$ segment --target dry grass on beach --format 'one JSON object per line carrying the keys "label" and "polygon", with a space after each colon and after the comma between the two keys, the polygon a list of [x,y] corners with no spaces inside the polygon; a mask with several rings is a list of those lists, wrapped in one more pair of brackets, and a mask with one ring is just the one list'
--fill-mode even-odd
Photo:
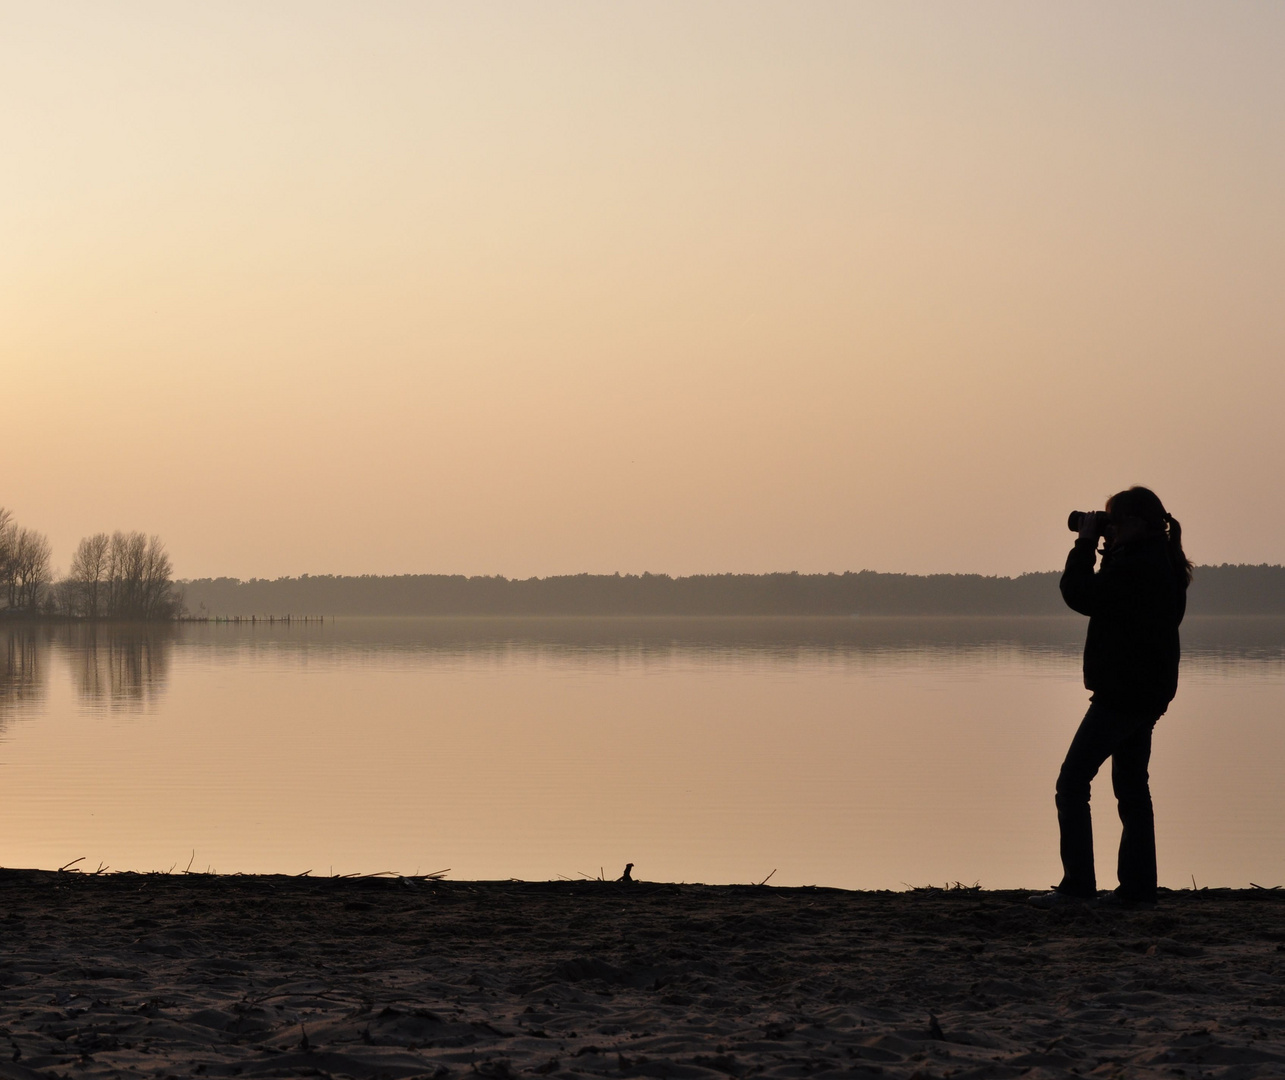
{"label": "dry grass on beach", "polygon": [[1171,892],[1153,912],[1039,912],[1024,906],[1024,894],[964,890],[897,893],[591,882],[497,883],[0,871],[0,1030],[3,1077],[192,1076],[487,1077],[595,1075],[617,1077],[835,1076],[936,1077],[1283,1077],[1285,1065],[1285,892]]}

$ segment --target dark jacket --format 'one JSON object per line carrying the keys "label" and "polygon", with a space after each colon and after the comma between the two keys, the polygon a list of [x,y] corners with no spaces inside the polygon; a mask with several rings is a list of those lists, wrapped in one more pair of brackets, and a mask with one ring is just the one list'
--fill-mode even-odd
{"label": "dark jacket", "polygon": [[1180,655],[1179,626],[1186,610],[1186,580],[1172,565],[1164,538],[1148,538],[1107,550],[1100,569],[1094,573],[1096,543],[1078,539],[1069,555],[1059,586],[1067,606],[1090,618],[1084,652],[1084,684],[1093,694],[1093,701],[1162,714],[1176,693]]}

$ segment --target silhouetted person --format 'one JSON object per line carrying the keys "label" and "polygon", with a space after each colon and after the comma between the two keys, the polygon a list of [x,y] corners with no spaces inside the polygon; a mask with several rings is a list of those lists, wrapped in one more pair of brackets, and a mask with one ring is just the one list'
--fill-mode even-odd
{"label": "silhouetted person", "polygon": [[[1093,900],[1097,897],[1090,806],[1090,783],[1108,757],[1112,759],[1112,783],[1123,828],[1118,858],[1118,889],[1102,901],[1131,907],[1155,904],[1157,877],[1153,813],[1148,773],[1153,728],[1176,694],[1180,653],[1178,628],[1184,614],[1191,567],[1182,549],[1180,526],[1150,489],[1135,486],[1108,499],[1105,514],[1085,514],[1059,586],[1067,605],[1090,618],[1084,652],[1084,682],[1092,701],[1072,741],[1057,780],[1056,793],[1063,878],[1052,892],[1030,897],[1035,906],[1051,907]],[[1106,539],[1101,568],[1094,572],[1098,536]]]}

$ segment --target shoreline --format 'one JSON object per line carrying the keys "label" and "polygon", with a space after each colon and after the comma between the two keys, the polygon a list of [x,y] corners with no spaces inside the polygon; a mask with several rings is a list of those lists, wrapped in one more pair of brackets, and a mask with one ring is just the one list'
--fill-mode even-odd
{"label": "shoreline", "polygon": [[474,882],[388,877],[337,878],[0,870],[0,1028],[10,1044],[0,1076],[283,1076],[386,1077],[644,1076],[674,1078],[768,1076],[994,1077],[1163,1076],[1280,1077],[1285,1068],[1285,889],[1169,891],[1151,912],[1039,912],[1024,905],[1025,893],[959,889],[901,892],[587,881]]}

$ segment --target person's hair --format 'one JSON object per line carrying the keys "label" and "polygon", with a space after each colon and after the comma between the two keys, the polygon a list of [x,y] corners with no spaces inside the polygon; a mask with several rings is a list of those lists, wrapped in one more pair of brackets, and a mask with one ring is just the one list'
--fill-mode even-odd
{"label": "person's hair", "polygon": [[1181,525],[1172,515],[1168,514],[1158,496],[1147,487],[1134,486],[1113,496],[1107,501],[1106,508],[1114,522],[1120,523],[1129,518],[1139,518],[1152,533],[1165,538],[1169,556],[1175,570],[1186,584],[1190,584],[1192,577],[1192,564],[1183,551]]}

